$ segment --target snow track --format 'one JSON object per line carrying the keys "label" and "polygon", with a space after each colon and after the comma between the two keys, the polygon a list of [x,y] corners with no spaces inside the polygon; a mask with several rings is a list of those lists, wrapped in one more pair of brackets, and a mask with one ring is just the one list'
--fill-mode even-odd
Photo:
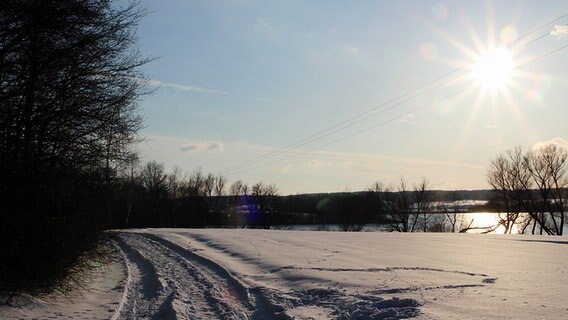
{"label": "snow track", "polygon": [[566,295],[568,267],[566,263],[568,248],[565,241],[545,237],[438,234],[359,233],[213,229],[138,229],[112,232],[118,249],[108,264],[98,266],[87,274],[89,285],[74,292],[71,300],[56,295],[43,297],[23,297],[17,306],[0,306],[0,319],[14,320],[25,319],[272,319],[418,319],[422,320],[441,319],[503,319],[567,319]]}
{"label": "snow track", "polygon": [[[170,234],[167,239],[159,235],[146,232],[125,232],[116,234],[118,244],[124,254],[128,273],[123,301],[115,314],[116,319],[146,318],[159,319],[281,319],[304,318],[295,314],[295,310],[321,310],[326,316],[317,318],[353,319],[404,319],[418,316],[420,303],[413,299],[400,299],[396,297],[383,298],[376,295],[348,293],[331,287],[312,289],[296,288],[286,291],[248,283],[248,287],[236,277],[216,262],[196,253],[203,249],[182,247],[191,245],[191,238]],[[278,277],[280,272],[273,270],[269,272]],[[288,266],[281,268],[282,271],[292,268]],[[329,271],[344,271],[339,269]]]}
{"label": "snow track", "polygon": [[258,290],[247,288],[221,266],[157,235],[132,233],[120,233],[116,237],[119,246],[124,253],[128,274],[123,298],[114,318],[121,319],[145,318],[158,319],[266,319],[279,317]]}

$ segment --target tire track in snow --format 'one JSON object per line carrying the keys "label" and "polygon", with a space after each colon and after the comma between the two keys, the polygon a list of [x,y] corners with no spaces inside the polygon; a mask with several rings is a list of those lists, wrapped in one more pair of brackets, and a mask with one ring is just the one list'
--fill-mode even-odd
{"label": "tire track in snow", "polygon": [[[126,296],[127,300],[120,312],[119,319],[132,318],[139,316],[156,319],[218,318],[216,319],[270,319],[281,318],[280,309],[274,307],[263,296],[261,291],[246,287],[242,284],[225,269],[217,264],[157,235],[141,233],[120,233],[118,242],[120,247],[127,259],[129,272],[128,279],[129,284],[125,290],[129,290]],[[150,287],[156,288],[156,283],[161,283],[159,292],[154,289],[155,297],[150,299],[143,294]],[[155,273],[139,271],[152,269]]]}
{"label": "tire track in snow", "polygon": [[157,310],[154,314],[154,318],[167,318],[171,319],[184,318],[217,318],[234,319],[243,318],[243,312],[242,307],[230,303],[225,291],[221,288],[222,284],[217,282],[208,274],[194,265],[177,252],[166,246],[152,237],[135,234],[123,235],[128,238],[139,251],[146,253],[152,264],[159,268],[158,276],[164,284],[164,295]]}
{"label": "tire track in snow", "polygon": [[[226,289],[225,294],[221,297],[225,300],[229,300],[238,305],[242,305],[250,311],[250,319],[290,319],[285,315],[284,310],[280,305],[273,304],[266,293],[267,288],[257,287],[248,288],[232,275],[222,266],[179,245],[156,235],[144,233],[143,236],[160,244],[177,253],[187,259],[200,268],[200,270],[207,273],[220,284],[216,289],[222,288]],[[241,317],[237,319],[245,319]]]}
{"label": "tire track in snow", "polygon": [[[417,317],[420,313],[421,303],[417,300],[409,298],[387,297],[382,297],[372,292],[349,293],[344,290],[336,289],[332,287],[324,288],[293,288],[289,291],[259,286],[250,289],[251,293],[258,294],[257,301],[261,301],[261,305],[268,306],[271,316],[260,316],[254,313],[252,319],[295,319],[294,311],[300,309],[319,309],[326,313],[325,318],[336,319],[405,319]],[[237,257],[243,262],[252,263],[257,260],[240,253],[233,251],[221,244],[213,241],[202,235],[180,235],[176,234],[173,236],[187,240],[191,239],[199,242],[230,256]],[[272,274],[285,270],[296,269],[319,271],[325,271],[326,268],[306,267],[285,266],[278,268],[268,268],[267,271]],[[352,271],[351,269],[327,268],[331,271]],[[381,269],[381,271],[393,271],[398,267],[391,269]],[[283,276],[282,280],[287,281],[287,277]],[[310,264],[308,258],[304,255],[306,261]],[[252,246],[259,250],[249,241]],[[358,271],[362,269],[352,269]],[[368,272],[373,270],[363,270]],[[305,279],[305,275],[300,276]]]}
{"label": "tire track in snow", "polygon": [[156,305],[158,296],[162,288],[161,284],[157,276],[154,266],[146,257],[128,243],[129,242],[126,238],[116,235],[114,239],[123,256],[126,267],[127,275],[123,296],[115,313],[111,320],[122,319],[135,319],[139,317],[146,317],[154,312],[152,311],[158,308]]}
{"label": "tire track in snow", "polygon": [[480,273],[464,272],[466,271],[448,270],[435,268],[419,267],[396,267],[374,268],[336,268],[314,267],[303,267],[290,265],[271,270],[271,272],[278,272],[282,270],[294,269],[299,270],[327,271],[334,272],[389,272],[401,270],[408,271],[426,271],[430,272],[451,273],[465,275],[475,277],[490,277],[486,274]]}

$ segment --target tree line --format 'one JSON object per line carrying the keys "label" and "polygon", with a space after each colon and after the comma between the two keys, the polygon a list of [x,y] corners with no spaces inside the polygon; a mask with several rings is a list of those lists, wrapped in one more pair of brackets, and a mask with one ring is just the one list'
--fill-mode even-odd
{"label": "tree line", "polygon": [[[113,207],[108,211],[115,212],[113,228],[161,227],[232,227],[265,228],[302,224],[337,225],[344,231],[361,231],[366,224],[380,224],[383,230],[403,232],[465,232],[471,230],[472,221],[465,221],[461,215],[464,211],[458,204],[467,196],[459,192],[443,192],[431,190],[428,180],[424,178],[417,184],[410,186],[403,178],[396,187],[377,182],[364,191],[326,194],[307,194],[280,196],[276,185],[258,182],[250,186],[241,180],[230,183],[225,176],[206,173],[199,169],[184,173],[178,167],[167,173],[164,164],[153,161],[140,165],[135,161],[117,173],[113,192]],[[448,197],[455,206],[450,207],[439,204],[443,200],[448,201]]]}
{"label": "tree line", "polygon": [[109,246],[104,244],[103,230],[113,226],[111,206],[116,171],[136,154],[131,150],[143,121],[137,111],[138,100],[147,92],[140,67],[149,61],[135,49],[135,27],[145,12],[135,4],[113,2],[105,0],[5,0],[0,3],[0,294],[7,292],[8,298],[21,291],[40,294],[56,289],[68,291],[84,281],[78,270],[91,267],[93,261],[106,257]]}
{"label": "tree line", "polygon": [[223,176],[210,173],[204,173],[200,168],[188,173],[184,173],[178,168],[174,168],[170,173],[166,172],[164,164],[153,161],[140,165],[134,160],[128,166],[117,172],[112,191],[113,198],[111,211],[115,213],[112,218],[114,228],[151,227],[207,227],[244,226],[268,228],[272,225],[277,208],[278,189],[276,185],[260,182],[250,185],[238,180],[229,185],[227,178]]}

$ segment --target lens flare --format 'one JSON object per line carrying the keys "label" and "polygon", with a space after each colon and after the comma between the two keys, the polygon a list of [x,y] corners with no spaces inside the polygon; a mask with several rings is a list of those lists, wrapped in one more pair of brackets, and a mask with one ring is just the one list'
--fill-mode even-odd
{"label": "lens flare", "polygon": [[422,58],[426,60],[436,60],[438,55],[438,51],[436,46],[434,44],[430,43],[425,43],[420,46],[419,51]]}
{"label": "lens flare", "polygon": [[516,40],[518,36],[518,32],[517,31],[514,27],[510,26],[505,26],[507,27],[502,28],[500,32],[500,36],[502,43],[507,44],[512,42]]}
{"label": "lens flare", "polygon": [[535,74],[534,79],[533,86],[527,90],[526,95],[527,98],[534,103],[540,104],[543,103],[544,98],[545,94],[549,91],[550,87],[550,79],[547,75],[543,74]]}

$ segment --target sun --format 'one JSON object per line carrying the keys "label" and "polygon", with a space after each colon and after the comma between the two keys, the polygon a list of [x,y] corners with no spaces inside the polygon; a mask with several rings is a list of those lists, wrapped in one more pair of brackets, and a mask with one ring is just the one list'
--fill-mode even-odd
{"label": "sun", "polygon": [[476,58],[472,68],[472,76],[476,83],[485,90],[491,91],[504,90],[511,84],[511,77],[513,69],[513,55],[509,50],[503,47],[490,50],[481,54]]}

